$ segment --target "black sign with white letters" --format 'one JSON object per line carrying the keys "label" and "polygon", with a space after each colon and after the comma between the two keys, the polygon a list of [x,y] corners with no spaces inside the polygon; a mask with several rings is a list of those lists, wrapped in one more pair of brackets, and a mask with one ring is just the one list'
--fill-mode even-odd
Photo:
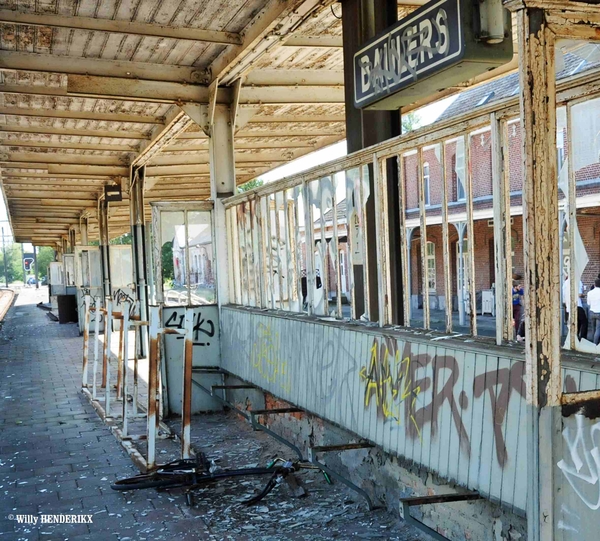
{"label": "black sign with white letters", "polygon": [[386,30],[384,34],[371,40],[354,55],[355,103],[356,108],[363,108],[412,84],[419,79],[446,68],[460,61],[464,54],[465,46],[461,20],[460,0],[434,0],[416,10],[408,16]]}

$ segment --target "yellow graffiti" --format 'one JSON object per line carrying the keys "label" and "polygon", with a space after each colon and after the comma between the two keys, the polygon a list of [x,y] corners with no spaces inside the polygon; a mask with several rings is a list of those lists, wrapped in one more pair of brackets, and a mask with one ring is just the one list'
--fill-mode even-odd
{"label": "yellow graffiti", "polygon": [[281,360],[278,355],[277,345],[279,341],[279,333],[273,333],[270,327],[259,323],[257,331],[257,338],[253,344],[251,355],[251,363],[261,377],[269,383],[279,383],[285,392],[291,389],[287,368],[288,366],[288,361]]}
{"label": "yellow graffiti", "polygon": [[[421,433],[413,414],[416,402],[421,390],[420,386],[413,385],[410,356],[401,357],[400,351],[395,347],[392,353],[387,343],[380,345],[376,337],[372,345],[368,364],[362,367],[359,373],[360,379],[366,383],[364,398],[364,405],[366,409],[370,406],[373,395],[378,413],[385,421],[393,419],[399,426],[402,422],[401,410],[404,403],[405,409],[405,416],[414,426],[420,439]],[[412,397],[410,407],[404,402]]]}

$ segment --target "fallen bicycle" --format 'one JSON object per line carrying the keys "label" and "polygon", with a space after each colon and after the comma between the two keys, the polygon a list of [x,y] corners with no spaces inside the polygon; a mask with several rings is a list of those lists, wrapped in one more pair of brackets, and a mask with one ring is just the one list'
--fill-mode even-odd
{"label": "fallen bicycle", "polygon": [[[186,488],[185,496],[188,506],[193,504],[193,491],[200,488],[209,483],[229,478],[252,476],[270,475],[270,479],[259,494],[243,502],[246,505],[254,505],[263,499],[277,486],[301,470],[311,470],[320,469],[312,464],[304,462],[293,462],[278,458],[266,467],[253,467],[237,469],[215,469],[201,452],[195,459],[183,459],[174,461],[159,467],[152,472],[117,481],[111,485],[112,490],[123,491],[150,488],[164,489],[171,488]],[[323,471],[327,483],[331,483],[329,476]]]}

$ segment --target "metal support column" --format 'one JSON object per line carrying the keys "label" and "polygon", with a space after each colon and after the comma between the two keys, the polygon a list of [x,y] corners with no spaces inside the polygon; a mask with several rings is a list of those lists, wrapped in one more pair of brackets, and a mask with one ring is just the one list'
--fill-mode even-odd
{"label": "metal support column", "polygon": [[[130,172],[130,183],[129,190],[131,235],[132,239],[133,277],[136,290],[136,298],[139,303],[139,315],[142,321],[148,321],[148,308],[147,251],[145,226],[144,199],[145,166],[132,166]],[[146,356],[147,331],[146,327],[139,327],[135,330],[138,335],[137,346],[139,359]]]}
{"label": "metal support column", "polygon": [[555,539],[554,500],[555,495],[554,476],[556,460],[552,437],[556,422],[560,417],[561,382],[559,294],[560,275],[558,193],[556,144],[556,99],[553,34],[547,26],[545,13],[542,9],[525,7],[516,10],[518,27],[523,151],[523,201],[525,280],[526,340],[525,346],[527,399],[529,416],[528,429],[528,540],[533,541],[551,541]]}
{"label": "metal support column", "polygon": [[223,198],[232,195],[236,192],[236,184],[234,150],[234,136],[230,108],[227,106],[215,105],[213,121],[209,129],[209,145],[210,167],[211,197],[214,202],[213,218],[215,246],[215,263],[218,270],[217,283],[217,297],[219,306],[229,303],[229,286],[228,271],[229,267],[226,228],[225,210],[221,202]]}
{"label": "metal support column", "polygon": [[80,237],[81,245],[86,246],[88,245],[88,225],[89,223],[87,215],[86,217],[81,217],[80,220]]}
{"label": "metal support column", "polygon": [[[342,4],[343,48],[345,71],[344,75],[345,89],[347,148],[349,154],[401,134],[400,116],[397,111],[362,111],[354,108],[353,93],[354,83],[353,56],[367,40],[397,21],[397,4],[395,0],[345,0]],[[373,321],[379,312],[377,274],[376,232],[374,171],[370,164],[369,168],[370,196],[366,203],[367,259],[369,266],[368,273],[362,265],[353,265],[353,283],[355,288],[356,312],[359,316],[366,311]],[[387,159],[385,165],[386,169],[387,189],[390,257],[390,288],[395,296],[390,300],[391,322],[399,324],[404,322],[403,305],[402,266],[400,248],[401,244],[399,213],[398,169],[395,159]],[[369,307],[365,306],[366,295],[363,287],[365,276],[369,281]]]}
{"label": "metal support column", "polygon": [[110,262],[109,253],[109,242],[108,219],[108,202],[103,199],[98,202],[98,215],[99,237],[99,243],[101,259],[102,271],[103,295],[105,298],[111,296]]}

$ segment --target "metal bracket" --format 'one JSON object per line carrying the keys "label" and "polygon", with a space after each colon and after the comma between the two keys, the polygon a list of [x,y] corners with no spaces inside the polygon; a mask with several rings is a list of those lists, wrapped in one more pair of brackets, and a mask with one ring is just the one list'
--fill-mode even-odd
{"label": "metal bracket", "polygon": [[320,452],[327,452],[351,450],[375,447],[373,444],[366,442],[360,442],[358,443],[344,444],[338,445],[309,447],[308,456],[309,454],[309,461],[331,477],[344,484],[349,488],[362,496],[367,502],[369,510],[372,511],[381,507],[381,506],[372,504],[373,502],[367,492],[362,489],[343,476],[332,470],[327,466],[316,459],[316,454]]}
{"label": "metal bracket", "polygon": [[449,541],[448,538],[440,534],[414,517],[410,513],[410,507],[415,506],[436,504],[437,503],[446,503],[462,501],[468,501],[482,499],[482,496],[478,492],[459,493],[417,497],[412,497],[400,499],[400,514],[404,521],[426,533],[437,541]]}
{"label": "metal bracket", "polygon": [[263,415],[270,411],[275,413],[275,410],[258,410],[254,411],[250,410],[246,411],[240,409],[225,398],[214,394],[213,390],[216,388],[249,388],[256,389],[256,386],[246,385],[216,386],[212,386],[210,390],[202,385],[198,382],[192,379],[192,383],[205,392],[221,402],[231,409],[235,411],[250,422],[254,430],[260,430],[268,434],[281,443],[294,451],[302,462],[304,459],[302,453],[298,447],[260,423],[255,418],[256,415]]}

